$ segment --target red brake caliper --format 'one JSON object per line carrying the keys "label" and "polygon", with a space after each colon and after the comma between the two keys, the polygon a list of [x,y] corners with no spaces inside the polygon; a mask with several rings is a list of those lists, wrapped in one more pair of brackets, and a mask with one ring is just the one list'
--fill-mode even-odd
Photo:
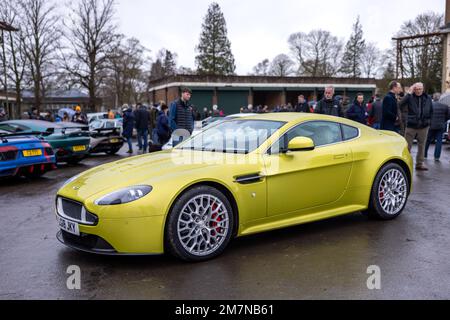
{"label": "red brake caliper", "polygon": [[[221,217],[218,217],[217,220],[216,219],[216,218],[218,215],[218,213],[214,213],[211,218],[211,220],[214,220],[214,222],[211,223],[211,227],[213,228],[217,226],[219,224],[215,221],[217,221],[220,222],[221,221]],[[218,232],[220,233],[222,231],[220,227],[218,228],[217,228],[212,232],[213,234],[211,235],[215,236],[217,231]],[[215,202],[212,206],[212,211],[214,212],[217,208],[218,206]]]}

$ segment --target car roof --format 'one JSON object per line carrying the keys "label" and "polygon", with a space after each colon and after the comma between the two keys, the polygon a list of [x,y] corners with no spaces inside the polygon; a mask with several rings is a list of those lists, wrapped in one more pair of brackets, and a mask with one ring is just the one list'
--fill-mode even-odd
{"label": "car roof", "polygon": [[240,114],[235,114],[224,117],[230,119],[237,118],[243,118],[252,116],[256,116],[258,114],[250,113],[238,113]]}
{"label": "car roof", "polygon": [[6,121],[3,123],[10,124],[21,124],[27,126],[36,126],[48,128],[62,129],[63,128],[79,128],[87,126],[85,125],[75,123],[65,122],[59,122],[57,123],[39,120],[9,120],[11,121]]}
{"label": "car roof", "polygon": [[257,120],[273,121],[288,122],[293,122],[316,121],[331,121],[351,125],[359,127],[358,123],[344,118],[312,113],[305,113],[288,112],[284,113],[272,113],[260,114],[252,116],[247,117],[244,119],[235,118],[237,119],[230,119],[230,121]]}

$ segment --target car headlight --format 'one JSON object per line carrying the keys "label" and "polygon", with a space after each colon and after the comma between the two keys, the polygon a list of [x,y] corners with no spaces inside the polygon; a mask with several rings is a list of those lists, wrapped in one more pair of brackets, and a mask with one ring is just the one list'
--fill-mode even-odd
{"label": "car headlight", "polygon": [[151,192],[153,188],[150,186],[134,186],[119,190],[102,197],[94,202],[95,204],[101,206],[113,205],[117,205],[129,203],[138,200],[142,198]]}

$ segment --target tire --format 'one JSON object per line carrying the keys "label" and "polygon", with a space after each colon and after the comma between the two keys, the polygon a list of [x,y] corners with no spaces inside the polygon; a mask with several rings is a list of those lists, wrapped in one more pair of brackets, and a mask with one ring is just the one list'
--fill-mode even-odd
{"label": "tire", "polygon": [[78,165],[84,158],[84,157],[82,158],[73,158],[69,160],[67,160],[67,163],[71,165]]}
{"label": "tire", "polygon": [[28,173],[30,172],[25,173],[24,176],[29,179],[37,179],[42,177],[42,176],[46,174],[46,170],[42,171],[40,169],[36,169],[33,173]]}
{"label": "tire", "polygon": [[175,202],[167,220],[165,238],[166,247],[171,254],[180,259],[190,262],[199,262],[209,260],[221,255],[231,240],[234,228],[234,214],[229,201],[226,196],[216,189],[208,186],[200,186],[191,189],[186,192]]}
{"label": "tire", "polygon": [[389,163],[383,167],[378,173],[376,177],[372,188],[368,212],[369,217],[381,220],[392,220],[398,217],[403,211],[407,203],[410,192],[410,182],[403,168],[399,165],[395,163]]}
{"label": "tire", "polygon": [[119,152],[120,149],[113,149],[106,151],[106,154],[110,155],[114,155],[118,152]]}

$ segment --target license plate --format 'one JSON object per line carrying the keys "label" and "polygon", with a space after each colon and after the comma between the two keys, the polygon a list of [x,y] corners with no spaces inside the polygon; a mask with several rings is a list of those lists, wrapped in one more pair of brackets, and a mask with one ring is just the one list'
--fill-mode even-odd
{"label": "license plate", "polygon": [[75,146],[73,147],[73,151],[77,152],[82,151],[86,151],[86,146],[82,145],[84,146]]}
{"label": "license plate", "polygon": [[23,156],[26,157],[30,157],[41,156],[42,154],[42,150],[40,149],[36,149],[34,150],[25,150],[21,152],[23,152]]}
{"label": "license plate", "polygon": [[74,235],[80,236],[79,226],[77,223],[69,221],[63,218],[58,216],[57,218],[58,220],[59,227],[63,230]]}
{"label": "license plate", "polygon": [[118,143],[119,141],[119,139],[112,139],[111,138],[110,143]]}

